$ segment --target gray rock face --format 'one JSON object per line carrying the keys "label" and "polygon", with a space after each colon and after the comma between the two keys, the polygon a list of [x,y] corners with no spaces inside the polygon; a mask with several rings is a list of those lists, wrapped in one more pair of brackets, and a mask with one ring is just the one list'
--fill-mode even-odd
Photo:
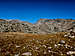
{"label": "gray rock face", "polygon": [[1,21],[0,24],[0,32],[22,32],[27,33],[31,31],[32,31],[29,24],[20,22],[16,21],[18,22],[12,21]]}
{"label": "gray rock face", "polygon": [[36,23],[37,26],[38,24],[40,29],[38,29],[42,32],[43,31],[47,33],[51,33],[60,32],[69,32],[71,28],[74,32],[75,30],[75,21],[74,20],[70,20],[60,19],[43,19],[39,21]]}
{"label": "gray rock face", "polygon": [[75,31],[75,20],[71,20],[59,19],[40,19],[36,24],[32,24],[27,22],[23,22],[18,20],[4,20],[0,19],[0,32],[20,32],[29,33],[33,33],[42,34],[40,33],[45,34],[51,33],[62,32],[69,32],[71,30]]}

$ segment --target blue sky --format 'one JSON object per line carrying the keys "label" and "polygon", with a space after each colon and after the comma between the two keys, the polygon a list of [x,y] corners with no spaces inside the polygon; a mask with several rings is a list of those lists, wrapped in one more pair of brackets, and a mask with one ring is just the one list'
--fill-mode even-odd
{"label": "blue sky", "polygon": [[69,18],[75,19],[75,1],[73,0],[0,0],[0,18],[5,19],[18,19],[23,21],[27,21],[31,23],[34,23],[41,18],[48,18],[49,19],[58,18],[71,19]]}

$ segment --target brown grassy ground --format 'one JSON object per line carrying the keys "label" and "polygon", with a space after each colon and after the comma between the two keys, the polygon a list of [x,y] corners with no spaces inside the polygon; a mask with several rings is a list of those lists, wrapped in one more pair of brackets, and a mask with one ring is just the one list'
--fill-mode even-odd
{"label": "brown grassy ground", "polygon": [[[13,32],[8,32],[10,33],[0,33],[0,56],[29,56],[27,55],[32,56],[72,56],[66,53],[70,51],[75,51],[75,38],[72,39],[67,37],[63,37],[65,36],[63,35],[67,33],[50,34],[43,35],[31,34],[20,33],[16,32],[17,33]],[[65,43],[60,43],[61,40],[65,41]],[[75,55],[74,53],[73,55]]]}

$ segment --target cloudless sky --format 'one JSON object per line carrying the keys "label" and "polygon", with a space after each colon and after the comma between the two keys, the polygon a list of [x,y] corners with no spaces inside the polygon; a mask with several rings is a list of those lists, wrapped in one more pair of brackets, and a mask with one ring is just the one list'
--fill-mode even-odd
{"label": "cloudless sky", "polygon": [[22,21],[27,21],[31,23],[34,23],[41,18],[46,18],[50,19],[59,18],[70,19],[72,19],[70,18],[75,19],[75,0],[0,0],[0,18],[5,19],[18,19]]}

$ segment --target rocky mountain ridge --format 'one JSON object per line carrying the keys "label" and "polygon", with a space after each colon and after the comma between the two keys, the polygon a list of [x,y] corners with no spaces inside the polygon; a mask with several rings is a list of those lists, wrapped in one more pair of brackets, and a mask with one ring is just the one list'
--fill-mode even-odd
{"label": "rocky mountain ridge", "polygon": [[62,32],[68,32],[72,30],[75,31],[75,20],[69,19],[40,19],[37,23],[33,24],[27,22],[16,20],[8,20],[0,19],[0,32],[17,32],[30,33],[43,34],[53,33]]}

